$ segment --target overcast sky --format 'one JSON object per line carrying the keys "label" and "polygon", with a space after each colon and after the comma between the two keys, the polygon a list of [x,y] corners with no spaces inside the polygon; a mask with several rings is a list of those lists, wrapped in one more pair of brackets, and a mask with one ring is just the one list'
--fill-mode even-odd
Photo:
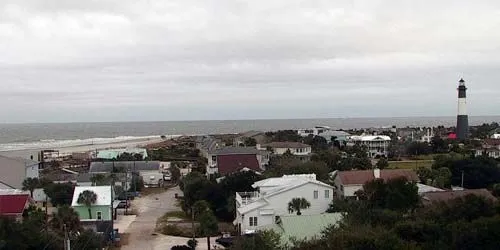
{"label": "overcast sky", "polygon": [[368,0],[362,1],[228,0],[0,0],[0,122],[126,121],[285,118],[426,116],[455,116],[457,104],[456,84],[463,76],[468,86],[468,109],[470,115],[498,115],[500,104],[500,1],[440,0]]}

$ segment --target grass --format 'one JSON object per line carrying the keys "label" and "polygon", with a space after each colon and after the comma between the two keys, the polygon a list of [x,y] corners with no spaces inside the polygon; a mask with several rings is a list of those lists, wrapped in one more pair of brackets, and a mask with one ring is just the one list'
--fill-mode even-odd
{"label": "grass", "polygon": [[189,220],[191,218],[189,217],[184,213],[186,212],[180,211],[171,211],[166,213],[162,216],[165,217],[172,217],[176,218]]}
{"label": "grass", "polygon": [[158,194],[165,192],[169,188],[159,187],[151,187],[147,188],[143,188],[140,193],[142,197],[143,196],[146,196]]}
{"label": "grass", "polygon": [[413,169],[415,170],[420,167],[424,167],[429,168],[432,166],[433,162],[433,160],[410,160],[406,161],[389,161],[389,168],[392,169]]}

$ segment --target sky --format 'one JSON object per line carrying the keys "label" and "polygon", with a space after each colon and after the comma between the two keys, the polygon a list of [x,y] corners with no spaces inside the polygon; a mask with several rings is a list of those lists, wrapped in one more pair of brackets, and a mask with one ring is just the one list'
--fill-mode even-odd
{"label": "sky", "polygon": [[1,0],[0,8],[0,123],[32,122],[131,121],[309,118],[423,116],[456,116],[458,80],[463,76],[468,88],[468,115],[499,115],[500,97],[500,1],[439,0],[367,0],[363,1],[311,0],[199,0]]}

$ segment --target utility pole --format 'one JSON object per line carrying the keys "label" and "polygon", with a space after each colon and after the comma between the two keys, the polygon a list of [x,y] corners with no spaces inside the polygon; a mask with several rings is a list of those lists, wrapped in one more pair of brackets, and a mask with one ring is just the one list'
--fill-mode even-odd
{"label": "utility pole", "polygon": [[462,169],[461,183],[461,187],[464,188],[464,172]]}
{"label": "utility pole", "polygon": [[66,224],[63,225],[64,229],[65,238],[64,243],[64,249],[67,250],[71,250],[71,246],[69,236],[67,231]]}
{"label": "utility pole", "polygon": [[46,194],[45,195],[45,227],[46,235],[48,238],[48,198]]}

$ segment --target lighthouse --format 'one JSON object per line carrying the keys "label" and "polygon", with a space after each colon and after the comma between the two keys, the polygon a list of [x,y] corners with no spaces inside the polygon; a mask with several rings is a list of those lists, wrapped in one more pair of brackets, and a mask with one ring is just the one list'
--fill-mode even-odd
{"label": "lighthouse", "polygon": [[466,107],[466,91],[467,89],[465,85],[465,81],[462,79],[460,79],[458,89],[458,107],[457,120],[456,133],[457,137],[459,140],[463,140],[467,138],[468,136],[469,128],[468,121],[468,117]]}

